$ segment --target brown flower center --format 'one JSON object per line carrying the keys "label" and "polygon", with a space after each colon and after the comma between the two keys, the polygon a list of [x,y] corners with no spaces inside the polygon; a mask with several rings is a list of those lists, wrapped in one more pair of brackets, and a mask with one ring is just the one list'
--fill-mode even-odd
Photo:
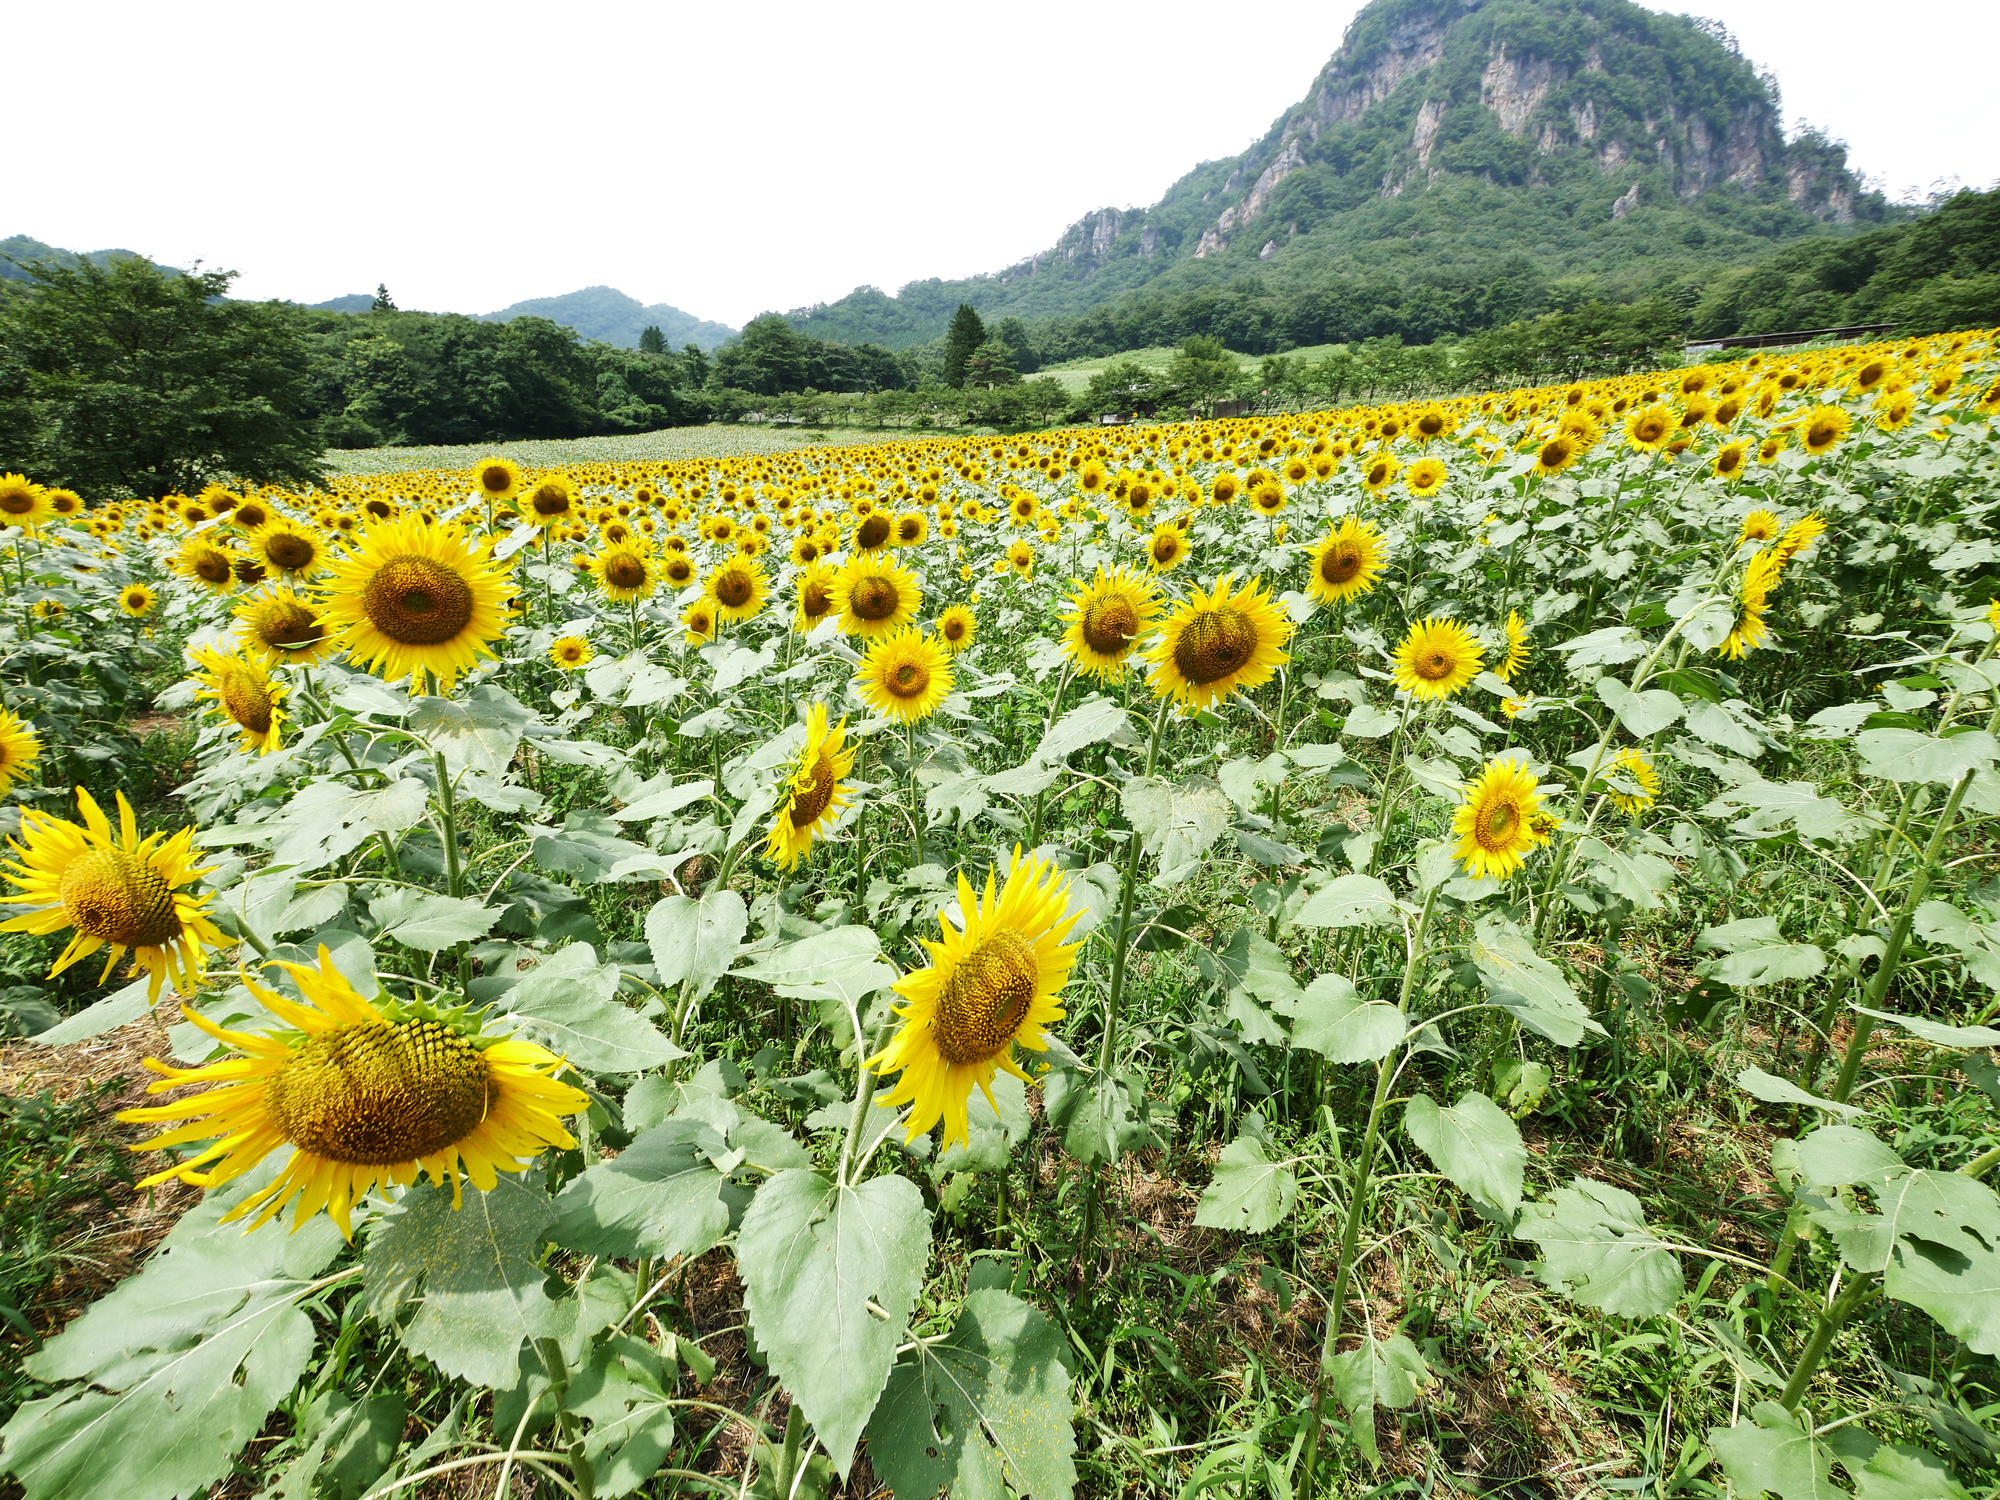
{"label": "brown flower center", "polygon": [[150,862],[119,849],[94,848],[73,860],[61,878],[58,891],[64,910],[80,933],[125,947],[161,947],[180,937],[183,928],[174,908],[172,888]]}
{"label": "brown flower center", "polygon": [[469,583],[453,570],[429,558],[414,554],[400,554],[385,561],[363,588],[360,602],[364,614],[377,631],[402,645],[437,645],[454,639],[471,622],[476,601]]}
{"label": "brown flower center", "polygon": [[617,588],[629,590],[641,588],[648,581],[644,561],[629,553],[621,553],[613,556],[604,564],[603,575],[606,582]]}
{"label": "brown flower center", "polygon": [[265,1084],[266,1105],[287,1140],[302,1151],[336,1162],[377,1166],[425,1158],[466,1139],[486,1116],[491,1102],[488,1069],[484,1057],[454,1030],[437,1022],[420,1020],[394,1025],[375,1021],[342,1027],[307,1040],[295,1048],[288,1063]]}
{"label": "brown flower center", "polygon": [[571,506],[570,496],[566,490],[558,486],[546,485],[537,489],[531,499],[531,507],[538,516],[555,517],[567,513]]}
{"label": "brown flower center", "polygon": [[258,674],[238,667],[232,667],[222,672],[219,688],[222,703],[229,716],[235,723],[257,735],[267,735],[273,725],[274,705],[270,693]]}
{"label": "brown flower center", "polygon": [[1032,1005],[1039,982],[1039,968],[1032,945],[1018,933],[1004,930],[995,932],[960,957],[940,992],[932,1032],[940,1054],[951,1064],[966,1065],[984,1062],[998,1054],[1011,1040]]}
{"label": "brown flower center", "polygon": [[805,828],[817,821],[831,803],[836,789],[835,773],[831,759],[822,748],[816,756],[804,785],[795,787],[788,813],[793,828]]}
{"label": "brown flower center", "polygon": [[272,564],[288,572],[300,571],[310,566],[317,556],[317,549],[310,539],[293,533],[280,533],[268,539],[264,548],[265,555]]}
{"label": "brown flower center", "polygon": [[1122,657],[1129,649],[1140,628],[1138,612],[1130,600],[1121,595],[1091,601],[1086,607],[1081,624],[1082,638],[1092,651],[1102,656]]}
{"label": "brown flower center", "polygon": [[719,603],[729,608],[741,608],[749,602],[753,593],[753,581],[745,569],[731,568],[719,573],[714,580],[714,593]]}
{"label": "brown flower center", "polygon": [[888,517],[878,514],[872,514],[865,518],[856,530],[856,546],[862,550],[869,551],[878,549],[885,545],[891,534],[891,523]]}
{"label": "brown flower center", "polygon": [[1257,643],[1257,628],[1246,614],[1225,605],[1200,611],[1185,625],[1173,647],[1173,660],[1183,679],[1198,687],[1220,680],[1239,669],[1254,653]]}
{"label": "brown flower center", "polygon": [[1363,562],[1359,547],[1344,543],[1329,548],[1322,556],[1319,565],[1319,575],[1326,584],[1335,587],[1343,586],[1352,581],[1361,571]]}
{"label": "brown flower center", "polygon": [[886,676],[884,685],[891,695],[903,699],[914,699],[919,697],[928,689],[931,679],[930,668],[921,662],[907,660],[897,663]]}

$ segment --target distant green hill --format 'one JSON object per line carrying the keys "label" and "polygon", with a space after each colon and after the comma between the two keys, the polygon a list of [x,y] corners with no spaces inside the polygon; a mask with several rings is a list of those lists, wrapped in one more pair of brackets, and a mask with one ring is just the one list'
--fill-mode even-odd
{"label": "distant green hill", "polygon": [[369,293],[357,293],[334,298],[318,303],[307,305],[308,310],[342,313],[368,313],[374,305],[374,295]]}
{"label": "distant green hill", "polygon": [[[1759,261],[1787,240],[1841,234],[1898,216],[1847,169],[1843,148],[1816,135],[1785,139],[1775,81],[1759,75],[1720,26],[1615,0],[1377,0],[1359,14],[1307,97],[1281,114],[1264,137],[1239,155],[1200,164],[1145,210],[1098,209],[1069,227],[1049,250],[989,276],[912,282],[892,298],[874,287],[786,315],[802,334],[900,348],[938,338],[961,300],[988,318],[1016,315],[1055,335],[1047,354],[1174,341],[1198,331],[1250,350],[1397,333],[1417,343],[1599,298],[1631,301],[1657,294],[1691,308],[1716,270]],[[1085,323],[1104,333],[1064,344]]]}
{"label": "distant green hill", "polygon": [[594,286],[564,295],[523,301],[496,312],[480,315],[484,321],[505,322],[523,315],[539,316],[571,328],[587,339],[597,339],[625,348],[636,348],[641,333],[649,324],[660,327],[669,347],[677,349],[690,342],[710,352],[738,331],[723,324],[702,320],[668,304],[645,305],[628,295],[607,286]]}
{"label": "distant green hill", "polygon": [[119,259],[136,257],[136,252],[118,248],[93,251],[83,255],[54,247],[26,235],[15,235],[0,240],[0,280],[25,280],[29,278],[19,263],[45,259],[61,266],[74,266],[81,258],[101,265]]}

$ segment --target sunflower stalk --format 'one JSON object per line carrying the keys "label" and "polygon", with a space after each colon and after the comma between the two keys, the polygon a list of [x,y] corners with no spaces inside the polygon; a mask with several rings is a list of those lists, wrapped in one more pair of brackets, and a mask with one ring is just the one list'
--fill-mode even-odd
{"label": "sunflower stalk", "polygon": [[[1323,1342],[1307,1435],[1300,1500],[1311,1500],[1328,1377],[1337,1349],[1347,1289],[1352,1279],[1361,1219],[1369,1197],[1371,1164],[1378,1143],[1381,1119],[1389,1100],[1392,1082],[1399,1069],[1394,1048],[1379,1061],[1369,1116],[1355,1164],[1354,1179],[1340,1242],[1335,1283],[1328,1301]],[[1409,951],[1397,1008],[1406,1015],[1438,888],[1434,886],[1428,894],[1409,942]]]}
{"label": "sunflower stalk", "polygon": [[[433,751],[433,763],[437,779],[441,834],[446,859],[447,893],[454,899],[463,897],[465,884],[460,855],[455,800],[455,783],[447,768],[445,758],[441,751]],[[454,948],[460,992],[470,1001],[471,960],[468,945],[460,942]]]}
{"label": "sunflower stalk", "polygon": [[[1043,733],[1044,738],[1059,717],[1066,693],[1074,674],[1074,659],[1066,657],[1045,722]],[[1030,852],[1039,847],[1044,824],[1045,806],[1048,793],[1045,788],[1037,793],[1026,846]]]}

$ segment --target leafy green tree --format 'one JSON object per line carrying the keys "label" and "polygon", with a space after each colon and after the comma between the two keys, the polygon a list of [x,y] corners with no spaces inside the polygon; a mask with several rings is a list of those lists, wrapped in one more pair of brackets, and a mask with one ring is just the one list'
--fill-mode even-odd
{"label": "leafy green tree", "polygon": [[1155,373],[1131,359],[1113,361],[1090,379],[1087,391],[1089,410],[1094,414],[1116,413],[1128,416],[1142,409],[1150,409],[1156,384]]}
{"label": "leafy green tree", "polygon": [[977,386],[991,387],[1016,384],[1021,377],[1013,364],[1009,346],[995,337],[980,345],[965,362],[963,384],[968,387]]}
{"label": "leafy green tree", "polygon": [[370,310],[376,313],[399,311],[384,283],[379,283]]}
{"label": "leafy green tree", "polygon": [[234,272],[181,273],[132,256],[103,266],[86,260],[67,267],[44,262],[27,267],[31,285],[0,300],[0,368],[14,388],[12,432],[0,429],[0,469],[21,470],[91,495],[123,493],[152,497],[193,489],[222,476],[251,482],[316,483],[323,474],[304,316],[286,304],[226,301]]}
{"label": "leafy green tree", "polygon": [[710,375],[710,362],[707,354],[697,343],[689,342],[684,344],[680,358],[690,375],[690,384],[699,387],[707,383]]}
{"label": "leafy green tree", "polygon": [[945,341],[943,377],[946,385],[955,389],[964,386],[969,360],[987,341],[986,330],[976,310],[969,303],[960,303],[947,332]]}
{"label": "leafy green tree", "polygon": [[659,325],[655,324],[646,326],[639,335],[638,346],[640,351],[648,354],[663,355],[668,351],[665,336]]}
{"label": "leafy green tree", "polygon": [[1007,347],[1010,352],[1010,363],[1014,369],[1024,375],[1035,374],[1040,368],[1040,360],[1026,324],[1019,318],[1011,316],[1001,320],[992,330],[991,337]]}
{"label": "leafy green tree", "polygon": [[1179,398],[1191,407],[1207,407],[1234,384],[1238,376],[1238,363],[1217,337],[1196,335],[1185,340],[1166,372],[1166,381],[1179,389]]}

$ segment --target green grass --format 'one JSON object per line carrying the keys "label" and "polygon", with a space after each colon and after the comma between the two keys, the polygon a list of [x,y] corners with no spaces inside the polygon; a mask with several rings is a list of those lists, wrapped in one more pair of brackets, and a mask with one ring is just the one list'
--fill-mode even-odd
{"label": "green grass", "polygon": [[500,455],[528,467],[558,467],[571,464],[645,462],[663,463],[789,452],[802,447],[825,445],[863,445],[896,440],[913,435],[903,431],[829,430],[805,426],[778,429],[736,424],[712,424],[633,434],[572,439],[521,440],[454,446],[392,447],[328,451],[324,458],[333,475],[467,469],[487,456]]}

